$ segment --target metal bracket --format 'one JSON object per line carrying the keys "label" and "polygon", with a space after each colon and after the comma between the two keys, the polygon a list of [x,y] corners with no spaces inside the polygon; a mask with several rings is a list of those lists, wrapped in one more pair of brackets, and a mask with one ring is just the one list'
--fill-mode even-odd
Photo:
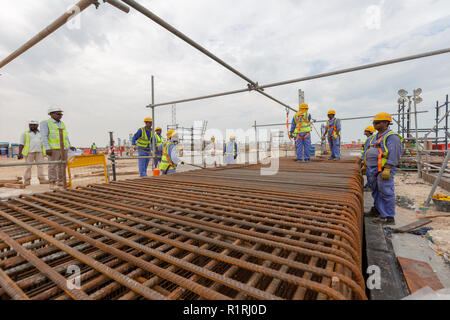
{"label": "metal bracket", "polygon": [[247,84],[249,92],[250,91],[257,90],[264,91],[264,89],[259,87],[259,85],[257,81],[256,83],[252,84],[253,83],[249,83]]}

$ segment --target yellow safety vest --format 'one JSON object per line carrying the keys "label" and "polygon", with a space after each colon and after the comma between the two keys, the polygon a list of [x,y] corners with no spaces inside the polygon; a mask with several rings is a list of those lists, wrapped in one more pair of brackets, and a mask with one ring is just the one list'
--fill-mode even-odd
{"label": "yellow safety vest", "polygon": [[136,143],[138,147],[145,148],[150,148],[151,142],[151,138],[150,140],[147,136],[147,134],[144,126],[142,129],[141,127],[141,136],[137,141]]}
{"label": "yellow safety vest", "polygon": [[159,164],[159,166],[160,170],[164,171],[174,169],[176,169],[176,164],[173,163],[170,157],[169,152],[170,145],[174,145],[171,140],[169,140],[165,142],[165,143],[162,154],[161,161]]}
{"label": "yellow safety vest", "polygon": [[308,122],[309,114],[307,111],[305,114],[301,114],[300,112],[297,112],[294,117],[294,122],[295,120],[296,126],[294,132],[295,137],[298,133],[302,133],[311,132],[311,126],[309,120]]}
{"label": "yellow safety vest", "polygon": [[[333,130],[333,134],[337,131],[336,124],[337,120],[338,121],[340,120],[336,118],[334,118],[333,126],[330,126],[330,120],[327,121],[327,129],[326,133],[330,136],[331,136],[329,129],[332,128]],[[340,136],[340,132],[336,133]]]}
{"label": "yellow safety vest", "polygon": [[[378,134],[374,134],[368,139],[371,139],[369,143],[368,149],[372,147],[378,148],[379,153],[378,156],[378,172],[381,172],[384,167],[386,163],[388,158],[388,154],[389,150],[386,146],[386,141],[388,137],[392,135],[396,135],[400,138],[401,142],[402,143],[403,143],[403,139],[400,135],[395,132],[391,131],[388,131],[385,135],[379,138],[376,144],[372,145],[373,142],[377,135]],[[364,155],[364,163],[366,163],[366,159],[367,151]]]}
{"label": "yellow safety vest", "polygon": [[[49,119],[46,121],[49,129],[48,142],[51,150],[56,150],[60,149],[60,140],[59,129],[57,125],[51,120],[53,119]],[[61,128],[63,131],[63,135],[64,149],[68,149],[69,147],[68,134],[64,123],[61,120]]]}
{"label": "yellow safety vest", "polygon": [[[30,138],[29,131],[25,131],[25,143],[24,147],[22,151],[23,156],[27,156],[29,154]],[[44,148],[42,141],[42,137],[41,140],[41,145],[43,156],[46,156],[46,152],[45,147]]]}
{"label": "yellow safety vest", "polygon": [[163,137],[161,137],[161,136],[157,134],[155,135],[156,139],[155,137],[156,142],[156,146],[158,147],[164,143],[165,142]]}
{"label": "yellow safety vest", "polygon": [[362,145],[362,150],[361,155],[364,155],[365,149],[366,144],[369,139],[371,139],[372,136],[371,136],[367,138]]}

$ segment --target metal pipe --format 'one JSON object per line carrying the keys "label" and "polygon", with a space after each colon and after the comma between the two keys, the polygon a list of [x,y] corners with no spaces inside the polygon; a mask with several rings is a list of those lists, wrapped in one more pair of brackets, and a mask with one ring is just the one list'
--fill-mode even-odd
{"label": "metal pipe", "polygon": [[64,142],[63,129],[61,128],[59,128],[59,137],[61,158],[63,163],[61,164],[62,170],[61,168],[62,174],[62,178],[63,188],[66,188],[67,186],[67,179],[66,174],[67,160]]}
{"label": "metal pipe", "polygon": [[[370,116],[364,116],[356,117],[344,118],[340,118],[338,119],[342,121],[349,120],[368,119],[374,117],[374,115]],[[281,125],[285,126],[287,124],[285,123],[277,123],[273,124],[258,125],[258,127],[279,126]],[[318,121],[314,121],[314,123],[323,123],[329,120],[316,120]],[[425,113],[429,112],[427,111],[417,111],[418,114]],[[391,116],[399,115],[396,112],[395,114],[391,114]]]}
{"label": "metal pipe", "polygon": [[[155,158],[156,153],[156,149],[155,128],[155,109],[156,108],[152,107],[152,157]],[[152,74],[151,79],[151,96],[152,106],[154,103],[154,77]],[[152,163],[152,169],[155,169],[155,159]]]}
{"label": "metal pipe", "polygon": [[[264,85],[259,86],[258,88],[262,89],[290,84],[305,81],[337,75],[347,73],[378,67],[386,65],[398,63],[422,58],[448,53],[450,52],[450,48],[446,48],[440,50],[432,51],[423,53],[390,60],[385,60],[380,62],[369,64],[359,66],[350,68],[343,69],[331,72],[314,75],[285,81],[272,83]],[[156,104],[154,106],[156,107],[192,101],[206,99],[221,96],[245,92],[249,91],[249,89],[237,90],[203,96],[199,97],[180,100]],[[129,2],[129,0],[121,0],[125,2]]]}
{"label": "metal pipe", "polygon": [[111,165],[113,173],[113,181],[116,181],[116,173],[115,156],[114,147],[113,132],[109,132],[110,138],[110,145],[111,155],[109,159],[111,160]]}
{"label": "metal pipe", "polygon": [[0,164],[0,167],[7,167],[26,166],[38,165],[55,164],[61,164],[65,162],[61,160],[57,161],[52,161],[36,162],[28,163],[26,162],[14,163]]}
{"label": "metal pipe", "polygon": [[130,9],[129,7],[122,3],[117,0],[103,0],[103,2],[105,2],[111,5],[124,12],[125,13],[129,13]]}
{"label": "metal pipe", "polygon": [[99,2],[90,0],[81,0],[71,8],[40,32],[0,62],[0,69],[9,63],[22,54],[45,38],[65,24],[72,18],[73,18],[94,3],[97,7]]}

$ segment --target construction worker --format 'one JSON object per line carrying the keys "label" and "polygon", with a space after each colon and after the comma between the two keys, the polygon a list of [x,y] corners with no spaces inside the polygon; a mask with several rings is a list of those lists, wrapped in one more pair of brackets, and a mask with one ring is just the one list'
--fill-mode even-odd
{"label": "construction worker", "polygon": [[[145,126],[139,129],[135,134],[132,139],[132,145],[137,149],[139,157],[149,157],[151,154],[151,149],[153,145],[152,142],[152,118],[147,116],[144,120]],[[150,162],[150,158],[144,158],[142,159],[138,159],[138,164],[140,175],[140,177],[147,177],[147,169]]]}
{"label": "construction worker", "polygon": [[228,143],[224,145],[224,148],[223,153],[225,156],[226,165],[235,164],[235,161],[238,155],[238,149],[237,144],[235,141],[235,136],[230,136],[230,139]]}
{"label": "construction worker", "polygon": [[399,162],[402,151],[402,145],[403,139],[396,133],[389,129],[392,119],[391,114],[383,112],[376,115],[373,120],[374,127],[377,131],[377,134],[373,134],[369,140],[369,145],[364,156],[364,164],[361,170],[363,175],[367,171],[374,201],[374,206],[369,213],[368,216],[378,217],[373,221],[385,224],[395,224],[395,204],[394,177],[397,163]]}
{"label": "construction worker", "polygon": [[159,127],[158,126],[155,130],[156,135],[155,133],[156,149],[154,163],[154,168],[157,168],[159,163],[160,163],[162,154],[158,149],[160,149],[159,147],[163,145],[165,141],[165,139],[161,136],[162,132],[162,129]]}
{"label": "construction worker", "polygon": [[289,135],[295,141],[296,153],[297,159],[294,161],[301,162],[310,162],[311,144],[311,124],[311,116],[308,112],[309,106],[305,103],[301,103],[299,107],[299,111],[295,114],[292,120]]}
{"label": "construction worker", "polygon": [[326,136],[330,147],[331,155],[330,160],[340,160],[340,141],[341,125],[339,119],[335,118],[336,112],[333,110],[329,110],[327,115],[328,115],[329,120],[327,121],[327,125],[325,133],[321,140],[325,140]]}
{"label": "construction worker", "polygon": [[[40,131],[38,130],[39,122],[32,119],[29,123],[29,130],[25,131],[22,135],[21,134],[19,147],[18,159],[21,159],[25,157],[25,162],[29,163],[36,162],[43,162],[46,155],[46,151],[43,145],[42,141],[42,137]],[[45,178],[42,165],[37,165],[37,169],[38,177],[40,184],[49,184],[48,180]],[[31,173],[32,167],[31,165],[26,168],[23,178],[23,182],[25,186],[30,185],[31,177]]]}
{"label": "construction worker", "polygon": [[159,167],[162,175],[168,175],[176,172],[177,164],[184,164],[184,162],[180,160],[177,154],[177,150],[176,146],[179,142],[179,138],[178,133],[174,130],[169,130],[167,133],[168,140],[162,145],[160,145],[158,149],[162,152],[161,163],[160,161]]}
{"label": "construction worker", "polygon": [[[364,134],[367,138],[365,141],[362,146],[362,150],[360,159],[361,165],[362,168],[364,165],[364,156],[367,149],[369,145],[370,138],[376,131],[373,125],[372,125],[365,127]],[[366,189],[366,190],[370,188],[369,179],[368,175],[367,177],[367,179],[364,189]]]}
{"label": "construction worker", "polygon": [[[41,122],[40,126],[41,130],[42,142],[46,152],[49,161],[58,161],[60,160],[67,161],[67,150],[69,149],[75,152],[76,148],[71,146],[65,124],[61,120],[63,113],[63,109],[59,107],[49,108],[48,112],[50,119]],[[63,186],[64,167],[59,164],[49,164],[48,169],[48,177],[51,189],[56,189],[60,186]],[[60,146],[60,138],[59,129],[62,129],[63,135],[63,143],[65,151],[63,157]]]}
{"label": "construction worker", "polygon": [[97,147],[94,141],[91,146],[92,154],[95,154],[93,155],[97,154]]}

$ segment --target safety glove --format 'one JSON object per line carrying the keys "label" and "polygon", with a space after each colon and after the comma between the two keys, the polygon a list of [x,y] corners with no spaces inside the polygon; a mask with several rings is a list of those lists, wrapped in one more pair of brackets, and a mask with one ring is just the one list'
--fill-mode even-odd
{"label": "safety glove", "polygon": [[366,165],[362,165],[364,166],[361,168],[361,175],[365,175],[366,173],[367,168]]}
{"label": "safety glove", "polygon": [[337,140],[338,136],[336,133],[333,133],[333,139],[336,140]]}
{"label": "safety glove", "polygon": [[391,170],[390,168],[384,168],[381,174],[382,179],[385,180],[390,180],[390,176]]}

